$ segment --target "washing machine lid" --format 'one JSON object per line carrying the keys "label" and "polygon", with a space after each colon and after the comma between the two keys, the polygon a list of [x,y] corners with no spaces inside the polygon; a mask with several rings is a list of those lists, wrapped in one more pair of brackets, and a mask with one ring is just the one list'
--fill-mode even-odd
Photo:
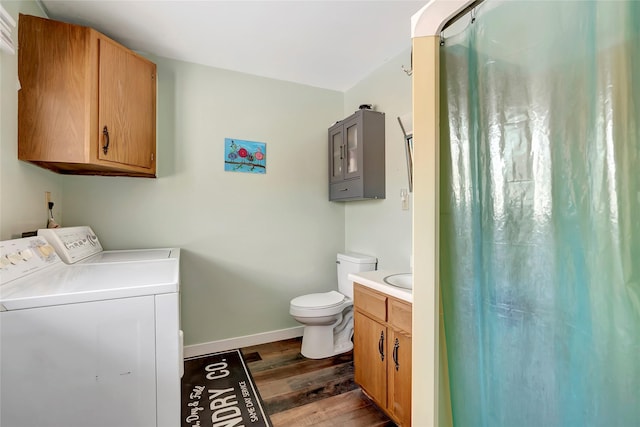
{"label": "washing machine lid", "polygon": [[336,291],[330,291],[325,293],[316,293],[300,296],[295,298],[291,301],[291,305],[297,307],[311,310],[314,309],[324,309],[340,305],[345,301],[346,297],[342,294]]}
{"label": "washing machine lid", "polygon": [[179,292],[179,263],[174,259],[162,261],[146,261],[127,263],[85,264],[67,265],[63,263],[16,279],[0,286],[0,311],[24,309],[57,305],[162,294]]}
{"label": "washing machine lid", "polygon": [[159,248],[157,249],[116,250],[104,251],[78,261],[77,264],[98,264],[105,263],[128,262],[151,261],[171,259],[172,258],[179,259],[179,248]]}

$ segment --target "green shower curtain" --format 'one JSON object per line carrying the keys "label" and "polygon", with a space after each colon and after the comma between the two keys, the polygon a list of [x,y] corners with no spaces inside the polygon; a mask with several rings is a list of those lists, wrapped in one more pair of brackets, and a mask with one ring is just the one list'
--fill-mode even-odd
{"label": "green shower curtain", "polygon": [[453,419],[455,426],[515,427],[540,426],[640,426],[640,1],[497,1],[487,0],[473,11],[474,22],[467,18],[467,27],[457,34],[445,35],[441,49],[440,268]]}

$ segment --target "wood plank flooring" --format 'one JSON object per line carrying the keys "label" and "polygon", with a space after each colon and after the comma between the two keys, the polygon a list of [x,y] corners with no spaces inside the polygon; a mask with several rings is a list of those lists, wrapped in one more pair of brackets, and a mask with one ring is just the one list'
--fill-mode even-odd
{"label": "wood plank flooring", "polygon": [[329,427],[333,426],[348,427],[395,427],[394,423],[368,399],[354,382],[353,375],[353,355],[351,351],[331,358],[316,360],[304,358],[300,353],[301,338],[292,339],[243,348],[241,350],[270,417],[274,427]]}

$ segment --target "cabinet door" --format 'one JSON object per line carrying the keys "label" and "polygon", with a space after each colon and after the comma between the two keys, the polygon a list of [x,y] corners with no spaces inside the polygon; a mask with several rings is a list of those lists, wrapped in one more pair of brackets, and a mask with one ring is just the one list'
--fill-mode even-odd
{"label": "cabinet door", "polygon": [[85,28],[32,16],[20,14],[19,29],[18,71],[21,88],[18,92],[18,157],[22,160],[41,162],[65,162],[82,163],[88,160],[85,151],[85,139],[89,131],[86,119],[90,108],[85,92],[91,81],[91,76],[86,70],[87,59],[88,32]]}
{"label": "cabinet door", "polygon": [[354,316],[354,358],[355,380],[369,395],[380,407],[385,408],[387,399],[387,363],[389,356],[387,350],[387,328],[385,325],[375,321],[357,311]]}
{"label": "cabinet door", "polygon": [[156,68],[154,64],[139,57],[108,40],[99,38],[99,134],[98,159],[155,170],[155,142]]}
{"label": "cabinet door", "polygon": [[390,338],[388,344],[388,348],[391,358],[388,365],[389,379],[388,409],[394,415],[400,426],[411,426],[411,355],[411,338],[407,335],[401,332],[390,329],[389,332]]}
{"label": "cabinet door", "polygon": [[344,167],[343,144],[343,126],[337,126],[329,130],[329,167],[330,183],[338,182],[344,180]]}
{"label": "cabinet door", "polygon": [[361,174],[363,160],[362,133],[362,116],[358,115],[344,122],[344,165],[345,169],[343,174],[345,179],[349,179],[359,177]]}

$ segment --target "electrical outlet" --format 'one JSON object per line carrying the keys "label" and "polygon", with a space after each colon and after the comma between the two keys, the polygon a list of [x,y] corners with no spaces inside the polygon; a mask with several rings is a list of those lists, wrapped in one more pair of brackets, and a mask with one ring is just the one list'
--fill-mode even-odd
{"label": "electrical outlet", "polygon": [[61,226],[55,222],[53,215],[53,211],[54,203],[51,198],[51,192],[47,191],[45,193],[45,200],[47,212],[47,221],[46,228],[56,228]]}

